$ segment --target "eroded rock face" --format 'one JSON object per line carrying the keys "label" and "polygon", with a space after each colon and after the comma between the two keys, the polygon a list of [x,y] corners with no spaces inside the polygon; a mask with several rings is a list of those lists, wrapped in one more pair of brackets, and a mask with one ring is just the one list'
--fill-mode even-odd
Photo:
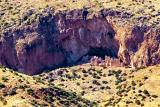
{"label": "eroded rock face", "polygon": [[145,26],[140,27],[138,26],[128,27],[128,29],[127,30],[127,26],[123,28],[119,28],[116,33],[117,35],[117,40],[119,40],[120,46],[118,54],[119,58],[123,61],[124,64],[134,67],[132,66],[136,67],[147,66],[159,64],[160,62],[159,58],[160,58],[159,50],[160,46],[160,41],[159,34],[160,36],[159,28],[152,28]]}
{"label": "eroded rock face", "polygon": [[60,13],[56,14],[50,13],[50,12],[40,15],[38,21],[29,25],[24,25],[2,32],[0,40],[0,63],[5,66],[24,73],[32,75],[42,72],[43,70],[52,69],[62,66],[69,65],[76,63],[84,56],[90,53],[94,49],[103,49],[106,55],[112,57],[119,58],[125,65],[130,66],[130,65],[138,67],[141,66],[146,66],[160,63],[160,34],[159,30],[153,30],[148,27],[144,27],[134,26],[129,28],[125,27],[117,27],[115,23],[111,23],[106,18],[99,16],[94,16],[86,21],[82,20],[81,15],[81,10],[76,10],[65,14]]}

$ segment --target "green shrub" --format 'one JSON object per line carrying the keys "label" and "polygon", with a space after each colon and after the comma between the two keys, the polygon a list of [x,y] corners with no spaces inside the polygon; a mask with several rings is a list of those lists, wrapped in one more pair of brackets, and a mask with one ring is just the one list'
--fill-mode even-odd
{"label": "green shrub", "polygon": [[92,83],[96,85],[101,85],[97,80],[93,80]]}
{"label": "green shrub", "polygon": [[78,86],[80,86],[80,83],[78,82],[75,84]]}
{"label": "green shrub", "polygon": [[34,95],[34,90],[30,88],[28,90],[27,88],[27,93],[30,95]]}
{"label": "green shrub", "polygon": [[6,72],[6,70],[2,69],[3,72]]}
{"label": "green shrub", "polygon": [[4,105],[8,104],[7,103],[7,101],[5,100],[6,99],[0,96],[0,100],[3,104]]}
{"label": "green shrub", "polygon": [[138,70],[136,71],[141,70],[147,68],[144,66],[142,66],[135,69]]}
{"label": "green shrub", "polygon": [[2,79],[4,82],[8,82],[8,80],[9,80],[7,76],[3,76]]}
{"label": "green shrub", "polygon": [[17,76],[20,75],[16,72],[13,73]]}
{"label": "green shrub", "polygon": [[53,102],[54,101],[51,95],[46,95],[42,98],[46,101],[49,102]]}
{"label": "green shrub", "polygon": [[34,78],[36,81],[37,82],[44,84],[44,83],[41,79],[40,77],[36,77]]}

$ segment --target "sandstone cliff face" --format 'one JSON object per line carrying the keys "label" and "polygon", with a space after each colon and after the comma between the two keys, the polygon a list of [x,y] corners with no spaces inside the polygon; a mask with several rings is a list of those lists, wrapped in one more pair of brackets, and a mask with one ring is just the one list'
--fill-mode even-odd
{"label": "sandstone cliff face", "polygon": [[126,26],[126,27],[118,29],[116,34],[118,35],[117,38],[119,41],[120,39],[120,46],[118,54],[119,58],[123,61],[124,64],[136,67],[147,66],[159,64],[160,62],[159,50],[160,46],[160,35],[159,28],[151,28],[147,26],[134,26],[130,28]]}
{"label": "sandstone cliff face", "polygon": [[0,52],[0,63],[5,66],[25,73],[31,75],[36,74],[48,69],[53,69],[62,66],[70,65],[76,63],[84,56],[88,54],[91,55],[96,55],[102,52],[107,56],[121,59],[124,65],[130,66],[131,65],[136,67],[152,65],[160,63],[160,34],[159,29],[155,30],[151,28],[143,26],[131,26],[120,27],[115,23],[110,20],[99,15],[98,16],[94,16],[86,21],[82,20],[81,15],[81,10],[75,10],[70,12],[65,15],[61,13],[56,14],[49,12],[39,15],[38,21],[29,25],[22,25],[18,27],[7,30],[1,33],[0,44],[1,49]]}

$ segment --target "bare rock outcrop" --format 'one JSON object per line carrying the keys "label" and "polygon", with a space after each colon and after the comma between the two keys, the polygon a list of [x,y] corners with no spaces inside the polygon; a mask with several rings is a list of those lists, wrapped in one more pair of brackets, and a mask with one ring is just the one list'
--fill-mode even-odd
{"label": "bare rock outcrop", "polygon": [[[30,75],[36,74],[41,72],[44,70],[53,69],[62,66],[71,65],[77,63],[83,56],[88,55],[94,56],[98,55],[102,57],[108,56],[114,58],[118,58],[124,65],[129,66],[136,66],[134,67],[154,65],[160,63],[160,35],[159,28],[153,29],[147,26],[127,26],[119,27],[118,24],[111,21],[99,15],[98,16],[94,16],[86,21],[83,20],[81,16],[82,10],[74,10],[67,13],[54,13],[50,11],[46,11],[38,16],[38,20],[30,25],[21,25],[16,28],[12,28],[2,32],[0,39],[0,61],[1,65],[11,68]],[[110,13],[106,13],[107,16]]]}

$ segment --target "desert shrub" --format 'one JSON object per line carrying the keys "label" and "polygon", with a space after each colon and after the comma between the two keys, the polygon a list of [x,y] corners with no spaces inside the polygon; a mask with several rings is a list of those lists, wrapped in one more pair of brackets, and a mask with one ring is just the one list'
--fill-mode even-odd
{"label": "desert shrub", "polygon": [[135,81],[133,81],[131,82],[132,86],[136,86],[136,85]]}
{"label": "desert shrub", "polygon": [[82,70],[82,73],[87,73],[87,71],[86,70]]}
{"label": "desert shrub", "polygon": [[137,100],[134,102],[138,105],[140,105],[142,103],[138,100]]}
{"label": "desert shrub", "polygon": [[102,90],[104,90],[106,88],[103,86],[99,88]]}
{"label": "desert shrub", "polygon": [[108,73],[109,71],[108,76],[113,76],[115,71],[113,70],[109,70]]}
{"label": "desert shrub", "polygon": [[108,82],[106,81],[102,81],[103,84],[108,84]]}
{"label": "desert shrub", "polygon": [[78,86],[80,86],[80,83],[78,82],[75,84]]}
{"label": "desert shrub", "polygon": [[115,81],[115,85],[117,85],[121,83],[123,81],[121,79],[118,79]]}
{"label": "desert shrub", "polygon": [[119,85],[115,88],[118,89],[120,89],[118,90],[122,89],[122,85]]}
{"label": "desert shrub", "polygon": [[30,88],[28,89],[27,90],[27,94],[32,95],[34,95],[34,90]]}
{"label": "desert shrub", "polygon": [[2,69],[3,72],[6,72],[6,70]]}
{"label": "desert shrub", "polygon": [[35,77],[34,80],[35,78],[36,82],[38,82],[44,84],[44,83],[40,77]]}
{"label": "desert shrub", "polygon": [[50,83],[54,81],[54,79],[53,78],[49,78],[48,81]]}
{"label": "desert shrub", "polygon": [[17,76],[20,75],[16,72],[13,73]]}
{"label": "desert shrub", "polygon": [[92,78],[98,79],[102,78],[95,73],[94,72],[92,76],[94,77]]}
{"label": "desert shrub", "polygon": [[7,103],[7,101],[5,100],[6,99],[0,96],[0,100],[3,104],[4,105],[8,104]]}
{"label": "desert shrub", "polygon": [[66,80],[64,78],[60,78],[60,81],[63,82]]}
{"label": "desert shrub", "polygon": [[95,5],[99,8],[103,8],[103,3],[99,2],[98,0],[94,0]]}
{"label": "desert shrub", "polygon": [[53,102],[54,101],[51,95],[46,95],[42,98],[46,101],[49,102]]}
{"label": "desert shrub", "polygon": [[82,91],[81,93],[82,97],[85,93],[85,91]]}
{"label": "desert shrub", "polygon": [[29,87],[26,85],[18,85],[18,88],[21,89],[26,90],[24,89]]}
{"label": "desert shrub", "polygon": [[140,87],[145,84],[142,83],[139,83],[139,87]]}
{"label": "desert shrub", "polygon": [[67,77],[65,78],[72,79],[72,77],[68,74],[64,75]]}
{"label": "desert shrub", "polygon": [[91,86],[87,87],[90,88],[94,88]]}
{"label": "desert shrub", "polygon": [[143,91],[143,92],[146,96],[150,96],[149,92],[146,90]]}
{"label": "desert shrub", "polygon": [[145,76],[144,79],[145,80],[147,80],[149,78]]}
{"label": "desert shrub", "polygon": [[8,82],[8,80],[9,80],[7,76],[3,76],[2,79],[4,82]]}
{"label": "desert shrub", "polygon": [[117,73],[120,74],[122,73],[122,70],[118,70]]}
{"label": "desert shrub", "polygon": [[88,77],[88,74],[84,74],[83,73],[84,77]]}
{"label": "desert shrub", "polygon": [[156,95],[152,95],[153,98],[158,98],[158,96]]}
{"label": "desert shrub", "polygon": [[93,80],[92,83],[96,85],[101,85],[97,80]]}
{"label": "desert shrub", "polygon": [[144,66],[142,66],[135,69],[138,70],[136,71],[141,70],[147,68]]}
{"label": "desert shrub", "polygon": [[138,90],[138,93],[142,93],[142,90]]}

